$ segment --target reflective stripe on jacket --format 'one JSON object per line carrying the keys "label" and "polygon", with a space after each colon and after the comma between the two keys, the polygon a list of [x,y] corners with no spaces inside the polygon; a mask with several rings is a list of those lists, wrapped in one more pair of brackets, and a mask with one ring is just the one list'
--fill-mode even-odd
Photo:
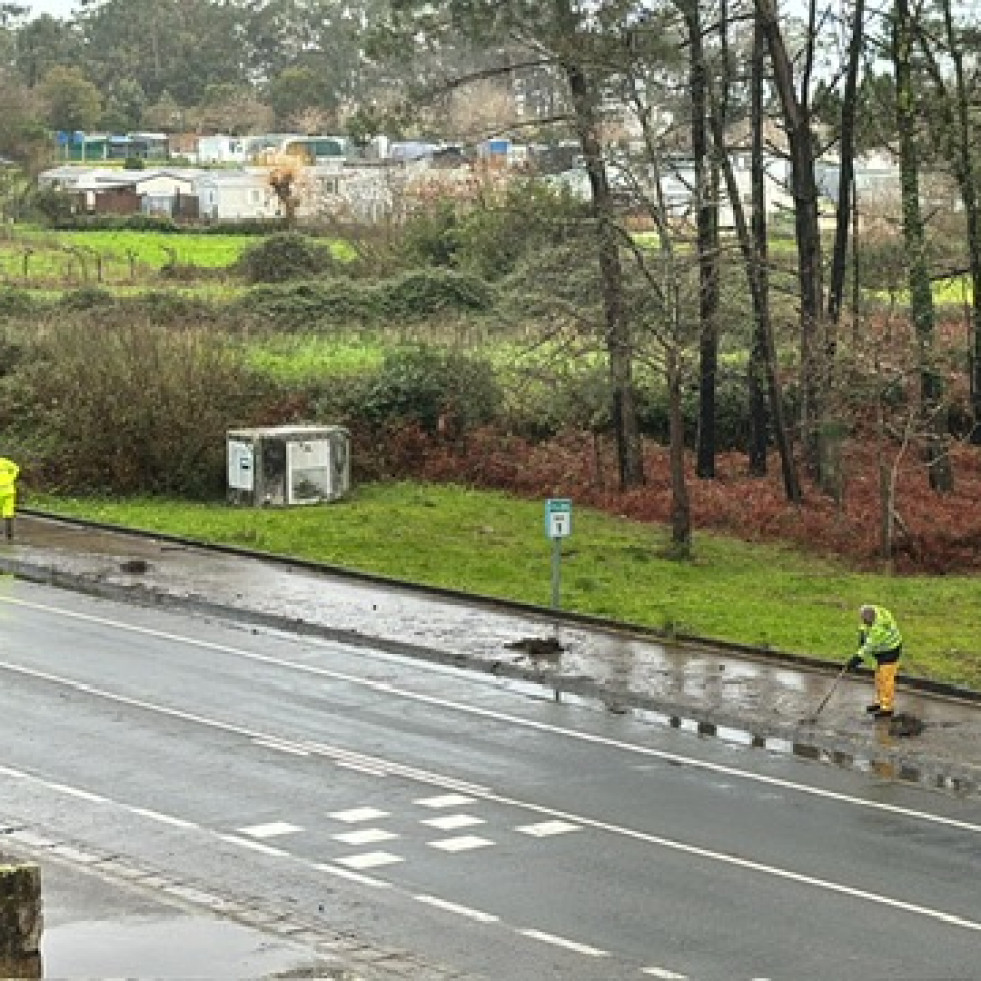
{"label": "reflective stripe on jacket", "polygon": [[19,471],[18,465],[9,459],[0,457],[0,497],[14,493],[15,489],[15,484]]}
{"label": "reflective stripe on jacket", "polygon": [[860,633],[860,646],[859,654],[864,657],[872,656],[882,664],[897,660],[902,642],[902,637],[893,615],[884,608],[875,606],[875,622],[870,627],[863,624]]}

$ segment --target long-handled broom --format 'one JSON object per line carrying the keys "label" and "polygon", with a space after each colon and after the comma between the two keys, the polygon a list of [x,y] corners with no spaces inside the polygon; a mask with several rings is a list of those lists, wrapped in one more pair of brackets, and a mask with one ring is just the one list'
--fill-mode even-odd
{"label": "long-handled broom", "polygon": [[816,722],[819,715],[826,705],[835,691],[848,669],[848,664],[846,663],[836,676],[832,684],[827,692],[812,714],[801,719],[801,724],[812,724]]}

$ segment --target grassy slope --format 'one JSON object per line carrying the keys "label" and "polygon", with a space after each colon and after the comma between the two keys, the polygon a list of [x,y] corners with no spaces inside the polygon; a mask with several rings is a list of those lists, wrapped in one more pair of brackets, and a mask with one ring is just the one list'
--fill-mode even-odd
{"label": "grassy slope", "polygon": [[[892,578],[852,573],[843,567],[786,549],[753,545],[696,533],[696,561],[682,565],[659,557],[664,530],[576,508],[572,538],[566,540],[562,565],[562,607],[653,627],[839,660],[854,651],[858,605],[875,601],[894,609],[907,638],[907,672],[981,688],[981,630],[975,613],[981,608],[981,581],[969,578]],[[285,510],[256,510],[161,500],[89,501],[33,497],[32,506],[129,526],[312,559],[407,580],[546,605],[550,602],[550,545],[544,534],[544,503],[455,487],[392,484],[360,486],[349,499],[328,506]]]}

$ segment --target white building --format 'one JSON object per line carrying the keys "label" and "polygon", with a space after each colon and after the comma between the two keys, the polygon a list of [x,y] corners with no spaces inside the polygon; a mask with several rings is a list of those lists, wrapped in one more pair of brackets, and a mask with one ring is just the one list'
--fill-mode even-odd
{"label": "white building", "polygon": [[233,170],[199,171],[194,182],[194,192],[198,198],[200,218],[221,222],[231,222],[247,220],[266,220],[276,218],[280,211],[280,203],[268,180],[268,171],[262,168],[244,168]]}

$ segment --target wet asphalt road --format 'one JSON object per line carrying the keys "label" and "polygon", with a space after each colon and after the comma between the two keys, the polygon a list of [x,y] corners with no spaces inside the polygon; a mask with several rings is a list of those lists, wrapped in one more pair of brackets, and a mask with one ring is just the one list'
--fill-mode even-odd
{"label": "wet asphalt road", "polygon": [[981,867],[981,804],[711,740],[568,703],[556,704],[538,687],[411,661],[378,651],[105,602],[15,581],[0,594],[0,734],[5,750],[0,776],[2,812],[90,846],[132,857],[222,896],[260,895],[267,904],[295,910],[381,949],[413,952],[439,976],[588,979],[631,978],[975,978],[981,923],[976,884]]}

